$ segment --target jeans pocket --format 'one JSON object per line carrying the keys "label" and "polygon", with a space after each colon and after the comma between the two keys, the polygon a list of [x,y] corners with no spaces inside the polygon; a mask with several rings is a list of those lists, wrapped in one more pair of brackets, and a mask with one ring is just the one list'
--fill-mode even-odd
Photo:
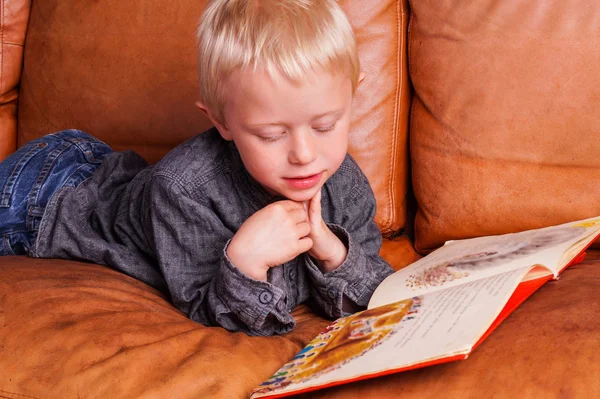
{"label": "jeans pocket", "polygon": [[77,147],[83,154],[87,162],[95,164],[100,164],[105,155],[113,151],[108,145],[83,131],[73,129],[69,130],[65,130],[54,134],[54,136],[58,137],[65,141],[70,143]]}
{"label": "jeans pocket", "polygon": [[29,161],[39,152],[43,150],[48,145],[44,142],[32,142],[27,144],[3,161],[0,167],[0,176],[2,176],[3,169],[11,170],[4,185],[0,199],[0,207],[5,208],[10,208],[12,196],[17,181],[20,175]]}

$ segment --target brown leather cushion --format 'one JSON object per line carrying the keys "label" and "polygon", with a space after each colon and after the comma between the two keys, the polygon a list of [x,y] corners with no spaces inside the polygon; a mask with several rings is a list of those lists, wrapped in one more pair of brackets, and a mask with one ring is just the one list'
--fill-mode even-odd
{"label": "brown leather cushion", "polygon": [[22,68],[23,48],[29,15],[30,7],[30,0],[18,0],[12,1],[0,0],[0,162],[16,149],[16,136],[17,126],[16,119],[18,88]]}
{"label": "brown leather cushion", "polygon": [[598,72],[600,27],[596,3],[576,0],[555,2],[522,0],[516,1],[492,0],[460,4],[450,1],[422,0],[412,2],[409,51],[410,72],[415,91],[411,121],[411,148],[414,190],[418,205],[415,227],[417,251],[426,252],[442,244],[445,240],[525,230],[600,215],[600,113],[598,107],[600,96],[600,76]]}
{"label": "brown leather cushion", "polygon": [[[172,306],[159,292],[140,282],[103,266],[58,260],[31,259],[24,257],[0,257],[0,376],[0,397],[21,398],[25,395],[33,398],[46,397],[66,398],[77,397],[129,398],[147,395],[153,397],[197,397],[221,397],[226,398],[247,397],[252,389],[266,379],[318,334],[329,322],[315,315],[304,304],[293,312],[298,324],[292,332],[284,336],[268,337],[249,337],[242,333],[230,333],[220,328],[208,328],[192,321]],[[385,240],[389,262],[398,268],[413,260],[415,254],[409,239],[395,241]]]}
{"label": "brown leather cushion", "polygon": [[[83,398],[179,397],[242,398],[288,360],[328,323],[302,306],[294,312],[299,325],[288,335],[267,338],[246,336],[242,333],[229,333],[220,328],[207,328],[188,320],[155,291],[144,284],[101,266],[66,261],[5,257],[0,265],[0,397],[17,398]],[[600,322],[597,295],[600,289],[600,252],[594,252],[585,263],[566,271],[560,281],[548,283],[522,305],[465,361],[395,375],[343,386],[307,396],[321,398],[381,397],[432,398],[487,397],[494,395],[501,397],[594,397],[600,388],[597,377],[600,372]]]}
{"label": "brown leather cushion", "polygon": [[247,396],[252,387],[267,377],[322,329],[328,323],[309,313],[306,307],[295,310],[299,325],[293,332],[283,337],[249,337],[242,333],[229,333],[220,328],[207,328],[186,318],[150,287],[106,267],[74,262],[11,257],[3,259],[0,268],[1,319],[0,340],[0,368],[3,377],[0,381],[0,397],[50,397],[54,398],[97,397],[110,398],[129,397],[188,397],[201,396],[230,398]]}
{"label": "brown leather cushion", "polygon": [[[113,0],[103,2],[48,0],[34,3],[29,24],[19,112],[19,145],[42,135],[67,128],[77,128],[87,131],[105,141],[117,150],[134,149],[150,161],[156,161],[174,146],[209,127],[209,122],[194,105],[197,98],[195,34],[196,24],[206,1],[178,1],[166,7],[163,1],[126,2]],[[373,2],[347,0],[341,2],[356,29],[362,65],[367,76],[357,93],[350,149],[368,176],[376,194],[378,208],[377,221],[384,234],[404,228],[408,173],[407,124],[410,95],[406,55],[406,29],[408,18],[406,0],[389,0]]]}

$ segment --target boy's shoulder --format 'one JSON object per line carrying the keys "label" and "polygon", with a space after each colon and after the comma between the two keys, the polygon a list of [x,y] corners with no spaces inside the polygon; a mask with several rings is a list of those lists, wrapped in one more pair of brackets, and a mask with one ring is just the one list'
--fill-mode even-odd
{"label": "boy's shoulder", "polygon": [[185,142],[177,146],[161,159],[153,168],[153,176],[160,176],[169,178],[176,181],[187,188],[197,187],[210,180],[219,174],[226,172],[231,166],[231,151],[229,142],[223,139],[215,127],[193,137]]}

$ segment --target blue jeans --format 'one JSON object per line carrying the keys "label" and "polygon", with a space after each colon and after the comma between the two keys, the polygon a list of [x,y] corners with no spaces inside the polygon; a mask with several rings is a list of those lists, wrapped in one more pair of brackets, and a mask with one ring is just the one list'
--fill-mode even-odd
{"label": "blue jeans", "polygon": [[75,130],[67,130],[48,135],[28,143],[0,163],[0,255],[17,255],[28,254],[30,249],[35,242],[40,223],[46,207],[52,195],[61,187],[76,187],[90,177],[106,155],[113,151],[108,145],[81,131]]}

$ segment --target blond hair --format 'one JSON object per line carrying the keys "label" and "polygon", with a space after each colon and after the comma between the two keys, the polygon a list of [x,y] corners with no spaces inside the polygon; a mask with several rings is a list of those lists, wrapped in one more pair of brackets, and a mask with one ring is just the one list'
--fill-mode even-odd
{"label": "blond hair", "polygon": [[342,72],[349,75],[354,91],[358,83],[360,68],[355,39],[350,23],[335,0],[211,0],[201,17],[197,33],[199,49],[198,66],[200,97],[203,103],[219,121],[223,122],[224,92],[223,87],[227,79],[235,70],[249,68],[253,70],[260,68],[272,76],[277,72],[294,81],[300,81],[311,71],[320,68],[332,73]]}

